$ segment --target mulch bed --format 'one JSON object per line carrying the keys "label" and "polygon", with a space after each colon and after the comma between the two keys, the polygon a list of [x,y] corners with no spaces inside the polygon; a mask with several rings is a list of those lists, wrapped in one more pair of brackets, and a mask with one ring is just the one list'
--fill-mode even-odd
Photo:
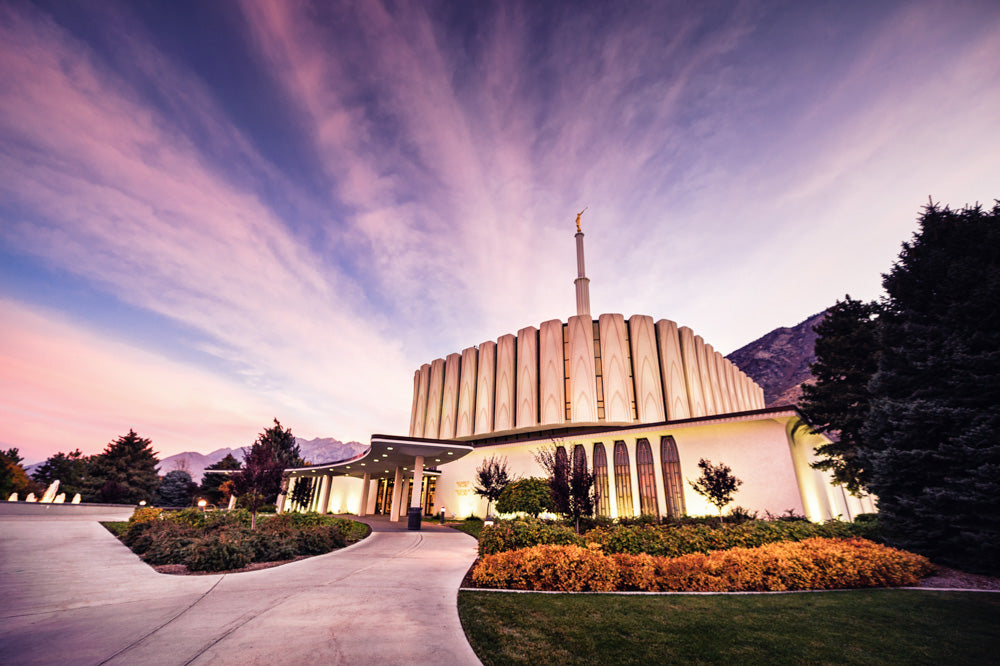
{"label": "mulch bed", "polygon": [[188,575],[192,576],[205,575],[213,575],[237,573],[266,569],[301,560],[306,559],[311,556],[300,556],[290,559],[274,561],[252,563],[245,567],[238,569],[205,572],[199,571],[189,571],[187,565],[181,564],[151,565],[158,573],[174,575]]}

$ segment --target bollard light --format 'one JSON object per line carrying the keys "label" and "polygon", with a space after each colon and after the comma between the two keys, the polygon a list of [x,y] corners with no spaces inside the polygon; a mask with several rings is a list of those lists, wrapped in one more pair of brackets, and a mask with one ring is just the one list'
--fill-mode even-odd
{"label": "bollard light", "polygon": [[204,499],[200,499],[197,503],[197,504],[201,511],[204,511],[207,504],[207,500]]}
{"label": "bollard light", "polygon": [[139,506],[146,506],[147,503],[146,500],[142,500],[139,502]]}
{"label": "bollard light", "polygon": [[442,507],[440,511],[440,521],[443,526],[445,523],[445,507]]}

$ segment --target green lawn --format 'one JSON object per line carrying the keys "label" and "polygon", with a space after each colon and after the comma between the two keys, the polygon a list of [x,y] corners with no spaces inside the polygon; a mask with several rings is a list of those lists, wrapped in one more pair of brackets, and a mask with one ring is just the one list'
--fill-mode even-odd
{"label": "green lawn", "polygon": [[464,591],[459,593],[459,613],[469,641],[484,664],[531,663],[535,664],[792,663],[867,664],[985,664],[1000,660],[1000,594],[895,590],[864,590],[780,595],[660,596],[521,594]]}

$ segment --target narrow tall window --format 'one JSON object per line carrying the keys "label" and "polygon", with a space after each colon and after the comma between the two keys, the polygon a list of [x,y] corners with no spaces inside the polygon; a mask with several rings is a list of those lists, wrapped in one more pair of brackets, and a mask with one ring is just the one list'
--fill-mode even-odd
{"label": "narrow tall window", "polygon": [[630,475],[630,465],[627,451],[624,441],[619,440],[614,443],[614,464],[618,513],[619,517],[630,517],[634,515],[634,510],[632,498]]}
{"label": "narrow tall window", "polygon": [[658,516],[657,496],[655,479],[654,464],[649,441],[645,438],[640,438],[637,442],[636,455],[641,514],[646,515]]}
{"label": "narrow tall window", "polygon": [[597,495],[597,514],[603,516],[610,516],[610,504],[607,459],[604,445],[600,442],[595,442],[593,452],[593,470],[595,477],[595,484]]}
{"label": "narrow tall window", "polygon": [[668,517],[679,517],[686,514],[686,510],[683,493],[683,487],[678,452],[674,438],[670,436],[662,436],[661,441],[661,460],[663,476],[665,487],[665,495]]}

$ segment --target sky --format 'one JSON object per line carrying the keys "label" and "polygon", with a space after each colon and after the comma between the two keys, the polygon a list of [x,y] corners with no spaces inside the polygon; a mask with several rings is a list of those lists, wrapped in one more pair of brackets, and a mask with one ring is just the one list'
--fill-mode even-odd
{"label": "sky", "polygon": [[422,364],[521,328],[575,315],[574,219],[581,209],[593,313],[649,314],[688,326],[725,354],[780,326],[792,326],[845,296],[872,300],[929,197],[955,208],[1000,198],[1000,4],[992,1],[686,2],[215,2],[187,1],[0,2],[0,448],[18,447],[27,464],[73,448],[95,454],[132,427],[161,455],[247,445],[276,417],[299,437],[367,441],[372,433],[407,434],[414,371]]}

